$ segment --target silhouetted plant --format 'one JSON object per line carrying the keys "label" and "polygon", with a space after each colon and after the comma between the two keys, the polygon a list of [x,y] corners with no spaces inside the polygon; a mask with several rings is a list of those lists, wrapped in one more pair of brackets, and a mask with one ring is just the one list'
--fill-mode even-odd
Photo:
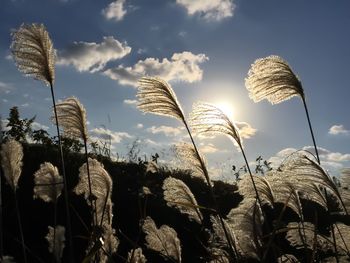
{"label": "silhouetted plant", "polygon": [[73,257],[73,249],[69,207],[67,184],[65,170],[64,160],[61,141],[61,138],[58,124],[54,91],[53,87],[55,78],[55,51],[50,37],[44,25],[42,24],[22,24],[19,29],[15,30],[12,34],[12,39],[11,50],[15,61],[19,70],[27,76],[33,77],[35,79],[43,81],[45,84],[50,86],[53,105],[55,116],[58,141],[59,141],[59,146],[62,168],[62,172],[64,184],[64,192],[67,222],[66,221],[69,239],[68,237],[68,244],[71,255],[71,260]]}

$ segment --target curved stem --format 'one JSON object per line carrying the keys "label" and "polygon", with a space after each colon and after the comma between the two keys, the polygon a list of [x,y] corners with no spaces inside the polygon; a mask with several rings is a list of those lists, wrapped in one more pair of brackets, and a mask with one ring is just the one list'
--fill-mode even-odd
{"label": "curved stem", "polygon": [[[3,258],[3,228],[2,211],[3,213],[2,208],[3,204],[2,203],[2,169],[0,165],[0,262]],[[0,144],[1,146],[1,142]]]}
{"label": "curved stem", "polygon": [[320,160],[318,150],[317,148],[315,139],[311,123],[308,110],[307,105],[305,99],[305,98],[303,95],[302,98],[303,104],[307,118],[308,123],[310,131],[311,134],[314,147],[318,164],[320,164]]}
{"label": "curved stem", "polygon": [[66,219],[66,224],[68,235],[68,240],[69,254],[70,262],[74,262],[74,252],[72,238],[71,220],[70,215],[69,207],[68,192],[68,188],[65,170],[65,166],[62,146],[58,120],[56,106],[54,94],[53,87],[52,83],[50,83],[51,93],[55,117],[57,134],[59,146],[60,156],[62,168],[62,173],[64,185],[64,197],[65,201]]}
{"label": "curved stem", "polygon": [[183,122],[188,133],[193,146],[199,161],[200,161],[201,166],[204,173],[205,178],[209,187],[210,193],[213,200],[216,212],[219,217],[224,233],[228,243],[230,249],[230,253],[232,257],[232,258],[236,258],[235,254],[236,255],[238,256],[238,252],[235,244],[234,243],[232,244],[230,239],[223,219],[220,213],[219,214],[218,206],[213,190],[209,176],[206,168],[205,165],[200,157],[200,155],[189,128],[187,122],[183,118]]}
{"label": "curved stem", "polygon": [[23,261],[26,263],[27,263],[27,260],[25,248],[24,238],[22,226],[20,215],[19,207],[18,206],[18,202],[17,198],[16,189],[14,189],[14,193],[15,205],[17,217],[18,224],[20,235],[22,247]]}
{"label": "curved stem", "polygon": [[252,182],[256,196],[258,200],[260,206],[262,209],[262,203],[256,186],[255,182],[253,178],[252,171],[251,173],[250,167],[247,160],[246,156],[241,143],[239,143],[239,146],[241,151],[246,165]]}
{"label": "curved stem", "polygon": [[87,144],[87,140],[85,136],[84,136],[83,140],[84,142],[85,156],[87,168],[88,179],[89,193],[91,209],[92,210],[91,212],[93,223],[94,221],[93,225],[98,225],[97,214],[96,204],[96,200],[93,200],[92,187],[91,183],[91,179],[89,165],[88,157]]}

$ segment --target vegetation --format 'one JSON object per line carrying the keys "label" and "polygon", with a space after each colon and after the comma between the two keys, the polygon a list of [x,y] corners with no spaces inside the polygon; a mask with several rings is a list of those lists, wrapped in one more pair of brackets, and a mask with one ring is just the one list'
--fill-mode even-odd
{"label": "vegetation", "polygon": [[[294,152],[276,169],[270,168],[270,163],[258,156],[255,169],[250,167],[240,132],[233,121],[216,106],[203,102],[195,103],[188,119],[171,87],[166,81],[155,77],[140,78],[137,96],[139,102],[138,107],[141,111],[175,118],[183,124],[189,136],[189,142],[179,142],[176,146],[176,157],[184,163],[183,170],[170,170],[157,164],[159,154],[151,155],[151,161],[142,161],[138,154],[138,141],[132,143],[128,155],[130,162],[113,162],[110,158],[110,149],[107,144],[98,149],[98,142],[90,142],[86,124],[86,111],[77,98],[71,97],[56,105],[53,91],[54,75],[54,52],[53,45],[44,25],[23,25],[14,33],[12,49],[15,60],[20,71],[39,80],[50,86],[54,110],[53,120],[57,128],[57,137],[52,137],[44,130],[32,131],[31,126],[35,118],[21,119],[17,107],[10,109],[7,128],[1,135],[1,174],[7,183],[1,185],[1,197],[0,256],[2,262],[133,262],[207,262],[211,263],[244,262],[342,262],[350,261],[350,216],[350,169],[343,169],[340,180],[334,181],[322,166],[319,157],[302,84],[285,61],[279,57],[272,56],[255,61],[246,80],[246,86],[255,102],[266,98],[274,105],[297,95],[302,99],[316,155],[303,151]],[[228,136],[239,149],[246,165],[239,169],[232,167],[237,183],[229,184],[212,180],[204,157],[197,146],[194,134],[213,133]]]}

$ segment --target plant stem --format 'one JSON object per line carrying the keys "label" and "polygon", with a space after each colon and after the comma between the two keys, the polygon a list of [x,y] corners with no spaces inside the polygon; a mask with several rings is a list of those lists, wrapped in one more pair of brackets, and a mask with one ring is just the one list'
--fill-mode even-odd
{"label": "plant stem", "polygon": [[0,165],[0,262],[3,258],[3,229],[2,212],[3,212],[2,209],[3,204],[2,203],[2,169]]}
{"label": "plant stem", "polygon": [[308,110],[307,105],[305,99],[305,98],[303,95],[302,98],[303,104],[307,118],[308,123],[310,131],[312,138],[315,151],[317,160],[318,162],[318,164],[320,164],[320,160],[318,150],[317,148],[315,139],[311,123]]}
{"label": "plant stem", "polygon": [[69,256],[70,262],[73,262],[74,256],[74,252],[72,238],[71,219],[70,216],[69,207],[68,192],[68,188],[65,170],[65,166],[62,146],[58,120],[56,106],[54,94],[53,87],[52,83],[50,83],[51,93],[54,111],[56,124],[57,133],[59,146],[60,156],[62,168],[62,173],[64,185],[64,197],[65,201],[66,219],[66,225],[68,234],[68,238]]}
{"label": "plant stem", "polygon": [[241,143],[238,142],[239,146],[241,151],[246,165],[252,182],[256,196],[258,200],[260,206],[262,209],[262,204],[257,188],[251,172],[250,167],[247,160],[246,156]]}
{"label": "plant stem", "polygon": [[235,244],[234,243],[232,244],[227,231],[225,224],[221,215],[219,212],[218,206],[213,190],[209,176],[206,168],[205,165],[200,157],[200,155],[189,128],[184,118],[183,117],[183,122],[188,133],[193,146],[199,161],[200,161],[201,166],[204,173],[205,178],[209,187],[210,193],[213,200],[215,209],[217,214],[219,217],[224,233],[228,243],[230,249],[230,253],[232,257],[232,258],[236,258],[236,254],[238,257],[238,252]]}
{"label": "plant stem", "polygon": [[18,224],[20,235],[22,247],[23,261],[26,263],[27,263],[27,259],[26,255],[24,239],[22,226],[21,222],[20,213],[18,205],[17,195],[16,192],[16,188],[14,188],[14,192],[15,206],[17,217]]}
{"label": "plant stem", "polygon": [[92,211],[91,212],[93,223],[94,221],[93,226],[98,225],[97,214],[96,200],[93,200],[92,187],[91,183],[91,179],[89,165],[88,157],[87,144],[87,140],[84,134],[83,142],[84,140],[85,157],[86,161],[88,178],[89,194],[90,203]]}

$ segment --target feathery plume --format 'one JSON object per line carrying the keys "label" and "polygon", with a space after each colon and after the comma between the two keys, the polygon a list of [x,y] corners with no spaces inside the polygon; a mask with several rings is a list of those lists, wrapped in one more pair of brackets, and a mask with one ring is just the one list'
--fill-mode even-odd
{"label": "feathery plume", "polygon": [[105,251],[106,251],[108,255],[111,255],[117,251],[120,242],[116,235],[115,234],[115,229],[113,229],[111,223],[109,224],[104,224],[103,227],[103,232],[102,236],[103,240],[103,246],[104,252],[103,250],[99,249],[99,257],[100,261],[99,262],[103,263],[108,262],[108,257],[104,251]]}
{"label": "feathery plume", "polygon": [[[286,238],[292,246],[298,249],[304,249],[305,246],[312,250],[314,241],[314,231],[318,231],[316,230],[314,225],[310,222],[304,222],[303,227],[301,222],[290,222],[287,226],[288,232],[287,230]],[[324,251],[331,250],[333,247],[329,240],[323,236],[317,233],[316,239],[317,239],[316,245],[318,249]]]}
{"label": "feathery plume", "polygon": [[345,168],[341,170],[341,173],[340,180],[341,186],[340,191],[347,211],[350,211],[350,168]]}
{"label": "feathery plume", "polygon": [[336,227],[334,228],[335,232],[335,236],[338,252],[339,252],[343,255],[348,253],[350,248],[350,226],[344,224],[340,222],[336,222],[335,225]]}
{"label": "feathery plume", "polygon": [[294,255],[290,254],[285,254],[281,255],[281,256],[277,258],[277,262],[280,263],[298,263],[300,262]]}
{"label": "feathery plume", "polygon": [[262,211],[260,206],[256,198],[245,198],[238,207],[231,209],[227,217],[227,221],[232,231],[234,231],[236,237],[239,245],[239,251],[242,257],[260,259],[261,254],[260,251],[262,244],[261,242],[262,238],[262,227],[264,219]]}
{"label": "feathery plume", "polygon": [[337,197],[340,202],[343,202],[337,187],[333,181],[322,167],[308,156],[307,153],[301,151],[295,153],[291,155],[286,159],[284,164],[279,170],[281,171],[280,174],[284,179],[288,181],[300,192],[307,198],[316,202],[328,209],[326,200],[319,188],[322,187],[326,189],[335,196]]}
{"label": "feathery plume", "polygon": [[86,111],[82,104],[81,104],[77,98],[73,97],[69,97],[62,102],[57,104],[56,106],[58,122],[59,126],[63,127],[64,132],[64,136],[69,137],[75,139],[81,139],[85,142],[88,138],[88,134],[86,124]]}
{"label": "feathery plume", "polygon": [[52,42],[46,29],[43,24],[34,24],[22,24],[19,29],[18,29],[12,33],[12,39],[11,50],[16,63],[19,70],[26,75],[42,81],[47,85],[51,85],[54,83],[55,75],[55,70],[54,66],[55,62],[55,51]]}
{"label": "feathery plume", "polygon": [[[104,168],[103,164],[94,159],[89,158],[89,163],[91,178],[91,182],[92,194],[96,199],[96,209],[97,217],[98,221],[95,223],[99,223],[102,220],[107,220],[108,223],[110,223],[112,218],[112,203],[111,198],[113,183],[111,178],[107,171]],[[74,189],[74,191],[77,195],[84,194],[85,199],[89,200],[90,195],[88,178],[87,173],[87,163],[84,163],[79,170],[79,182]]]}
{"label": "feathery plume", "polygon": [[206,161],[203,155],[198,155],[192,144],[186,143],[179,143],[175,145],[175,151],[178,158],[183,163],[180,163],[192,171],[192,175],[196,177],[202,178],[204,181],[206,178],[205,174],[208,174],[208,171],[206,169]]}
{"label": "feathery plume", "polygon": [[143,254],[141,248],[136,248],[138,249],[132,249],[129,253],[128,251],[128,255],[127,262],[130,263],[146,263],[147,261],[147,260]]}
{"label": "feathery plume", "polygon": [[15,192],[18,185],[18,181],[20,177],[22,169],[23,149],[21,143],[18,142],[12,139],[11,139],[2,145],[1,154],[1,165],[3,169],[5,178],[7,182],[11,187]]}
{"label": "feathery plume", "polygon": [[172,117],[184,122],[184,115],[180,105],[177,99],[176,95],[169,84],[165,81],[159,78],[149,77],[144,77],[139,80],[138,85],[138,90],[137,97],[139,101],[138,105],[138,109],[146,113],[153,113],[158,115],[162,115]]}
{"label": "feathery plume", "polygon": [[213,133],[213,134],[217,133],[226,135],[230,137],[233,141],[239,145],[243,144],[242,143],[239,133],[238,129],[228,116],[222,112],[222,110],[215,106],[211,104],[203,102],[198,102],[193,105],[193,109],[190,115],[189,123],[194,132],[199,134],[204,133]]}
{"label": "feathery plume", "polygon": [[63,188],[63,178],[59,174],[57,167],[56,167],[50,163],[46,162],[40,165],[40,169],[34,173],[34,198],[40,198],[46,202],[56,202],[57,198],[60,196]]}
{"label": "feathery plume", "polygon": [[[260,197],[263,204],[267,204],[272,207],[274,206],[275,200],[275,195],[273,189],[272,189],[270,184],[266,177],[263,176],[253,175],[254,181]],[[251,182],[249,175],[244,175],[238,183],[238,185],[239,193],[246,198],[250,198],[255,195],[255,190]]]}
{"label": "feathery plume", "polygon": [[149,173],[147,172],[153,173],[157,173],[159,170],[159,168],[156,162],[152,161],[149,161],[146,167],[146,171],[144,172]]}
{"label": "feathery plume", "polygon": [[198,204],[193,194],[187,185],[182,181],[173,177],[169,177],[164,180],[163,184],[164,196],[164,200],[166,201],[168,206],[177,208],[181,213],[188,215],[190,219],[195,221],[200,224],[202,223],[203,217],[198,207]]}
{"label": "feathery plume", "polygon": [[278,56],[273,55],[265,58],[258,59],[252,64],[245,82],[246,87],[249,92],[250,98],[257,102],[266,99],[274,105],[289,99],[294,96],[299,96],[304,99],[304,92],[300,81],[296,75],[293,72],[287,62]]}
{"label": "feathery plume", "polygon": [[2,260],[1,262],[4,263],[16,263],[15,259],[11,256],[4,256],[3,255]]}
{"label": "feathery plume", "polygon": [[[225,237],[225,233],[220,219],[218,216],[210,216],[210,220],[212,224],[213,231],[214,231],[209,240],[211,247],[216,248],[223,248],[227,249],[228,245],[227,241]],[[227,221],[223,219],[224,224],[228,234],[231,244],[234,244],[236,248],[237,247],[239,246],[237,239],[233,230],[227,222]]]}
{"label": "feathery plume", "polygon": [[45,237],[49,244],[49,252],[54,254],[55,260],[55,262],[60,262],[62,258],[64,247],[65,249],[65,227],[63,226],[57,225],[54,231],[54,227],[48,226],[49,233]]}
{"label": "feathery plume", "polygon": [[230,263],[229,255],[228,254],[225,250],[218,248],[213,248],[209,251],[211,259],[209,263]]}
{"label": "feathery plume", "polygon": [[180,240],[178,239],[176,231],[172,228],[166,225],[163,225],[158,229],[155,223],[151,217],[147,217],[144,222],[142,228],[146,235],[145,239],[147,243],[146,242],[146,246],[150,249],[160,253],[163,257],[167,258],[171,258],[180,263],[181,263],[181,247]]}

